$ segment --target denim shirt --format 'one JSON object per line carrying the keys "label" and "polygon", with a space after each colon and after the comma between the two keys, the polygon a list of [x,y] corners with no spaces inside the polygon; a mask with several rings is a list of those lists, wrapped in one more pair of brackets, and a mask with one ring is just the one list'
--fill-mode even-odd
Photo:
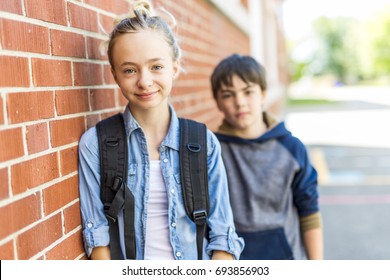
{"label": "denim shirt", "polygon": [[[183,201],[180,178],[179,153],[180,141],[179,121],[174,110],[170,106],[171,118],[169,130],[167,135],[159,147],[162,173],[166,188],[168,201],[169,239],[173,250],[174,258],[178,260],[197,260],[196,235],[196,227],[186,214]],[[207,130],[207,154],[210,206],[210,212],[207,219],[209,229],[209,238],[204,240],[203,259],[210,259],[214,250],[220,250],[232,254],[237,260],[244,247],[243,239],[238,237],[235,230],[227,185],[226,171],[221,156],[219,143],[213,133]],[[84,245],[87,255],[90,256],[93,247],[109,245],[109,226],[103,210],[103,205],[100,198],[100,169],[98,143],[95,126],[84,133],[80,140],[79,147],[79,185]],[[150,162],[145,134],[126,106],[124,117],[129,149],[128,172],[128,185],[135,198],[135,215],[136,251],[137,259],[144,259],[145,240],[150,174]],[[123,235],[123,212],[119,216],[120,241],[124,257],[125,255]]]}

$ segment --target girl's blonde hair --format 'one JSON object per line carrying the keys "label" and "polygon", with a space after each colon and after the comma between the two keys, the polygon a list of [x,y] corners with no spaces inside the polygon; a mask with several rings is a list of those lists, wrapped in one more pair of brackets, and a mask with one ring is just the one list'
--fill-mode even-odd
{"label": "girl's blonde hair", "polygon": [[[155,15],[152,6],[150,2],[145,0],[136,0],[131,2],[132,4],[132,10],[130,14],[120,17],[116,22],[116,24],[110,35],[107,51],[108,57],[111,67],[113,67],[113,62],[112,53],[116,38],[124,34],[129,33],[138,32],[144,30],[150,30],[155,31],[162,35],[172,50],[172,57],[175,62],[181,58],[181,50],[177,40],[171,28],[165,20],[160,17]],[[171,18],[174,24],[176,23],[173,16],[166,11],[165,11]]]}

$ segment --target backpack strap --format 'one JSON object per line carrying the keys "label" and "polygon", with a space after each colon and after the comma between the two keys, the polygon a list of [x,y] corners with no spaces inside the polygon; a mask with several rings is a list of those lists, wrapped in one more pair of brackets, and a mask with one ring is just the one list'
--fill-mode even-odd
{"label": "backpack strap", "polygon": [[208,176],[207,153],[207,130],[205,125],[191,120],[180,118],[180,159],[181,177],[184,205],[186,212],[189,217],[196,225],[196,233],[198,260],[202,260],[203,245],[203,241],[206,231],[209,208]]}
{"label": "backpack strap", "polygon": [[136,259],[135,242],[134,219],[134,197],[127,186],[128,150],[127,138],[124,124],[123,115],[120,113],[99,122],[96,126],[97,131],[100,155],[101,196],[106,216],[109,223],[110,243],[111,259],[124,259],[120,246],[118,222],[118,213],[124,206],[124,235],[126,254],[126,258],[131,259]]}

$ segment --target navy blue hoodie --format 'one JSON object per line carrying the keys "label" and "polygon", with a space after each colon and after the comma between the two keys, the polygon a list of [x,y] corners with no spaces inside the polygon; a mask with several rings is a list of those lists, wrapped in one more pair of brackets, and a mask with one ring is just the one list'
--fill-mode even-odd
{"label": "navy blue hoodie", "polygon": [[283,122],[278,123],[269,115],[265,113],[266,123],[275,123],[263,135],[255,139],[245,139],[227,134],[223,128],[226,124],[222,125],[220,132],[215,134],[221,143],[222,155],[228,176],[230,197],[237,231],[245,240],[245,248],[240,259],[307,259],[303,243],[299,220],[299,218],[319,212],[318,196],[317,173],[310,163],[307,151],[303,143],[287,130]]}

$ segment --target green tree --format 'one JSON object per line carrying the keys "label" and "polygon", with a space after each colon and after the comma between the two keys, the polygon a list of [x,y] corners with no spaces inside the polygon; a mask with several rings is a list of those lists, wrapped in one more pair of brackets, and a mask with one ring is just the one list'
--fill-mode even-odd
{"label": "green tree", "polygon": [[376,75],[388,75],[390,72],[390,5],[378,13],[371,24],[369,29],[372,35],[372,48],[371,57],[372,55],[374,69],[373,70]]}
{"label": "green tree", "polygon": [[321,17],[314,22],[313,27],[318,43],[318,49],[314,54],[312,63],[320,66],[315,68],[317,75],[330,74],[334,74],[338,79],[344,83],[350,83],[360,78],[359,61],[356,48],[357,36],[357,31],[360,24],[355,19],[342,17],[334,18]]}

